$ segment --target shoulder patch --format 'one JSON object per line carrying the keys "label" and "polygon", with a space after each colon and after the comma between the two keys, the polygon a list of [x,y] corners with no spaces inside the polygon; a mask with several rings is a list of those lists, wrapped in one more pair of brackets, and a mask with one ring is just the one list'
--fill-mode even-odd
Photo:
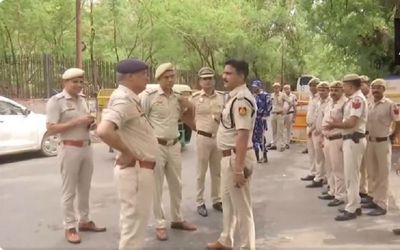
{"label": "shoulder patch", "polygon": [[361,106],[361,102],[358,98],[354,98],[352,101],[352,108],[357,109],[359,109]]}

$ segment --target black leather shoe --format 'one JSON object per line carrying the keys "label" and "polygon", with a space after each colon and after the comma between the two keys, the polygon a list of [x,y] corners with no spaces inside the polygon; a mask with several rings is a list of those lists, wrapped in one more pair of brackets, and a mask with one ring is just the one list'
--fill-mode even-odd
{"label": "black leather shoe", "polygon": [[[362,211],[361,208],[357,208],[355,212],[356,215],[361,216],[362,215]],[[340,208],[337,210],[341,213],[346,213],[347,212],[344,208]]]}
{"label": "black leather shoe", "polygon": [[218,202],[214,204],[213,203],[213,208],[218,211],[223,212],[222,203],[223,202]]}
{"label": "black leather shoe", "polygon": [[365,198],[370,197],[368,194],[364,193],[361,193],[360,191],[359,195],[361,198]]}
{"label": "black leather shoe", "polygon": [[208,216],[208,212],[206,208],[205,204],[199,206],[198,205],[197,210],[199,214],[200,215],[204,217],[207,217]]}
{"label": "black leather shoe", "polygon": [[327,206],[332,207],[338,206],[344,204],[344,201],[338,200],[339,199],[335,199],[333,200],[327,204]]}
{"label": "black leather shoe", "polygon": [[377,207],[377,208],[367,213],[368,216],[377,216],[386,215],[387,211],[387,210],[382,208],[378,206]]}
{"label": "black leather shoe", "polygon": [[308,154],[308,149],[307,148],[303,150],[302,153],[303,154]]}
{"label": "black leather shoe", "polygon": [[307,175],[306,177],[302,177],[301,180],[304,181],[310,181],[314,180],[315,176],[313,175]]}
{"label": "black leather shoe", "polygon": [[400,228],[396,228],[391,231],[396,235],[400,235]]}
{"label": "black leather shoe", "polygon": [[371,202],[372,202],[373,198],[372,200],[372,197],[368,196],[367,197],[363,197],[361,198],[361,202],[359,203],[363,204],[367,204]]}
{"label": "black leather shoe", "polygon": [[334,200],[335,197],[331,195],[327,194],[325,195],[318,196],[319,199],[324,200]]}
{"label": "black leather shoe", "polygon": [[267,149],[272,150],[276,150],[278,148],[274,145],[271,146]]}
{"label": "black leather shoe", "polygon": [[369,209],[375,209],[379,208],[377,204],[372,201],[368,202],[370,203],[362,204],[361,206],[362,208]]}
{"label": "black leather shoe", "polygon": [[357,214],[356,213],[352,213],[345,211],[343,211],[345,212],[335,217],[335,220],[338,221],[345,221],[355,219],[357,218]]}
{"label": "black leather shoe", "polygon": [[322,180],[318,182],[312,181],[313,182],[305,187],[307,188],[318,188],[323,186],[323,182]]}
{"label": "black leather shoe", "polygon": [[286,144],[285,147],[286,149],[290,149],[290,148],[289,144]]}

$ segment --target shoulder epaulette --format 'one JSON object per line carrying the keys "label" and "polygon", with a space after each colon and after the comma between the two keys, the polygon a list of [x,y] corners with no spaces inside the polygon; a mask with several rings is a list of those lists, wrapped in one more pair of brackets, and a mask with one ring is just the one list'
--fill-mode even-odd
{"label": "shoulder epaulette", "polygon": [[215,92],[222,95],[226,95],[228,93],[224,91],[217,91]]}
{"label": "shoulder epaulette", "polygon": [[79,97],[80,96],[84,98],[86,98],[86,95],[82,93],[79,93]]}
{"label": "shoulder epaulette", "polygon": [[200,95],[201,91],[198,91],[194,93],[193,92],[192,97],[196,97],[196,96]]}
{"label": "shoulder epaulette", "polygon": [[59,92],[61,93],[57,93],[55,96],[56,99],[61,99],[65,97],[63,92]]}
{"label": "shoulder epaulette", "polygon": [[145,92],[146,93],[149,95],[155,94],[158,90],[153,88],[154,89],[146,89]]}
{"label": "shoulder epaulette", "polygon": [[176,91],[173,91],[173,93],[177,95],[181,95],[181,93]]}

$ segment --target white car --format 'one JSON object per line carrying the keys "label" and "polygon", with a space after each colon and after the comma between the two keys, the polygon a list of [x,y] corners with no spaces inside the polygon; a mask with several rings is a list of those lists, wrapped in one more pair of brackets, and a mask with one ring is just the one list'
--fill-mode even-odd
{"label": "white car", "polygon": [[27,108],[10,99],[0,96],[0,156],[3,155],[12,154],[30,151],[40,151],[45,156],[53,156],[57,155],[58,136],[48,136],[46,133],[46,116],[42,114],[37,114],[31,111]]}

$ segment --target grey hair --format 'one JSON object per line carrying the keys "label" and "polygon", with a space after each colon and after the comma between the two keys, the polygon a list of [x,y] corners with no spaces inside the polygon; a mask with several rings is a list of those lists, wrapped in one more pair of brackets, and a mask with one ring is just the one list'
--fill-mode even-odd
{"label": "grey hair", "polygon": [[121,73],[117,72],[116,75],[116,79],[118,83],[122,81],[123,80],[124,80],[126,74]]}

